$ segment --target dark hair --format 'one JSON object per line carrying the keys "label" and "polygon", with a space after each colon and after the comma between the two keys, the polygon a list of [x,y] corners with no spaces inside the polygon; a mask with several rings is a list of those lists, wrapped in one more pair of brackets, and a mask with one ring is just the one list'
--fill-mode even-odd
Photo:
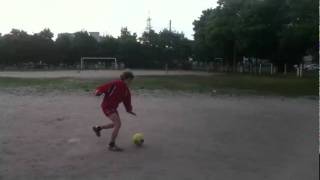
{"label": "dark hair", "polygon": [[127,71],[123,72],[120,76],[121,80],[134,79],[134,76],[132,72],[130,71]]}

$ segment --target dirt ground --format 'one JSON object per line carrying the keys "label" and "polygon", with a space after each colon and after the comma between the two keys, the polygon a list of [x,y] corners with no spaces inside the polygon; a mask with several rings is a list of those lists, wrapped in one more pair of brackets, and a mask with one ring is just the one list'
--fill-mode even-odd
{"label": "dirt ground", "polygon": [[[84,180],[92,179],[103,180],[107,179],[118,180],[191,180],[195,179],[204,180],[218,179],[223,180],[237,179],[250,180],[285,180],[318,179],[318,162],[317,139],[318,104],[317,100],[297,98],[292,98],[252,96],[215,96],[166,92],[162,91],[133,92],[133,105],[138,117],[133,117],[125,113],[123,106],[120,106],[120,112],[123,123],[118,144],[126,150],[120,153],[107,151],[107,144],[111,131],[104,131],[101,138],[96,138],[91,129],[92,125],[101,124],[108,122],[99,108],[101,97],[95,97],[88,93],[74,92],[54,92],[47,94],[34,93],[28,94],[21,94],[17,92],[0,91],[0,180],[24,180],[28,179],[41,180],[67,180],[71,179]],[[145,145],[141,148],[135,147],[131,141],[131,136],[137,132],[142,132],[145,137]]]}
{"label": "dirt ground", "polygon": [[[87,70],[79,72],[78,70],[67,70],[63,71],[0,71],[0,77],[13,77],[34,78],[59,78],[63,77],[84,78],[115,78],[119,77],[119,73],[120,75],[123,70]],[[185,71],[168,71],[168,72],[161,70],[134,70],[135,75],[139,76],[144,75],[207,75],[209,74],[205,72]]]}

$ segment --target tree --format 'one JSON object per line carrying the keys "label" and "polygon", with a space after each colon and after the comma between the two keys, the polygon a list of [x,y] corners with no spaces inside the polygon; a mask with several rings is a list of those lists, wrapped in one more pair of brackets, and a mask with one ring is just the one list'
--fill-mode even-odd
{"label": "tree", "polygon": [[119,45],[118,52],[118,56],[127,66],[132,68],[135,67],[141,67],[142,62],[140,50],[140,46],[138,42],[137,41],[137,37],[136,33],[131,34],[131,32],[126,28],[128,27],[125,27],[121,29],[121,34],[118,38]]}
{"label": "tree", "polygon": [[134,32],[131,36],[131,32],[130,32],[127,27],[123,27],[122,29],[121,27],[121,33],[120,37],[117,38],[121,41],[123,41],[135,43],[137,42],[137,34],[135,33]]}
{"label": "tree", "polygon": [[59,36],[58,37],[55,42],[55,49],[57,53],[57,63],[61,63],[72,64],[74,63],[74,60],[72,60],[72,45],[73,37],[69,36],[71,35],[64,34]]}
{"label": "tree", "polygon": [[209,23],[214,16],[216,16],[218,10],[214,9],[207,9],[202,12],[202,15],[199,20],[195,20],[193,23],[194,27],[193,29],[195,33],[194,36],[195,41],[194,42],[194,55],[197,60],[203,61],[207,61],[217,56],[221,56],[221,54],[218,55],[215,50],[214,46],[214,42],[216,42],[212,40],[208,40],[208,32],[207,28]]}
{"label": "tree", "polygon": [[158,33],[157,33],[152,29],[148,29],[147,31],[143,32],[142,36],[139,38],[139,42],[140,40],[142,50],[141,51],[141,59],[143,59],[143,67],[148,68],[159,68],[161,65],[161,57],[160,38]]}
{"label": "tree", "polygon": [[318,54],[318,7],[318,1],[312,0],[306,0],[302,1],[294,0],[288,0],[287,3],[287,21],[280,33],[279,46],[279,54],[282,61],[288,63],[295,64],[301,62],[302,57],[308,53],[311,54]]}
{"label": "tree", "polygon": [[10,33],[3,36],[2,41],[2,61],[4,65],[17,65],[26,62],[30,61],[33,57],[32,52],[32,46],[30,46],[30,44],[31,36],[26,33],[25,31],[16,29],[12,29]]}
{"label": "tree", "polygon": [[99,50],[98,52],[99,56],[108,56],[113,57],[117,56],[117,52],[119,47],[119,43],[117,39],[111,36],[104,36],[99,43]]}
{"label": "tree", "polygon": [[218,56],[222,56],[226,59],[226,63],[235,65],[239,59],[243,56],[261,58],[266,58],[275,63],[282,63],[284,62],[292,64],[301,61],[303,55],[309,50],[315,52],[317,40],[317,2],[313,0],[300,1],[296,0],[219,0],[217,8],[205,10],[199,20],[194,21],[195,41],[195,54],[197,58],[208,60]]}
{"label": "tree", "polygon": [[90,56],[94,56],[97,54],[98,44],[98,43],[95,38],[89,35],[87,31],[81,31],[79,32],[74,33],[74,38],[72,38],[72,47],[71,45],[72,52],[71,57],[72,61],[71,62],[73,63],[78,63],[81,57]]}
{"label": "tree", "polygon": [[43,38],[48,40],[52,40],[52,39],[54,35],[50,30],[50,29],[47,28],[45,29],[40,32],[35,35],[37,35]]}
{"label": "tree", "polygon": [[158,47],[159,47],[159,43],[160,39],[159,34],[157,33],[152,29],[149,31],[142,32],[144,33],[142,35],[139,39],[142,44],[147,46]]}
{"label": "tree", "polygon": [[160,40],[159,43],[159,47],[161,48],[162,52],[162,62],[171,66],[176,67],[180,67],[183,65],[188,61],[188,57],[191,57],[191,41],[190,41],[186,38],[185,38],[183,33],[173,32],[166,29],[165,29],[159,33]]}

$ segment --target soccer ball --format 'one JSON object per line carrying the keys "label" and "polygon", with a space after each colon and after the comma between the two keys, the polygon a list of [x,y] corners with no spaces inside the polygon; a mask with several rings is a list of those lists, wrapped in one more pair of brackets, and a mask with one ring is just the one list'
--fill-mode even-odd
{"label": "soccer ball", "polygon": [[138,146],[142,146],[142,145],[144,142],[144,138],[142,133],[138,133],[134,134],[132,139],[134,144]]}

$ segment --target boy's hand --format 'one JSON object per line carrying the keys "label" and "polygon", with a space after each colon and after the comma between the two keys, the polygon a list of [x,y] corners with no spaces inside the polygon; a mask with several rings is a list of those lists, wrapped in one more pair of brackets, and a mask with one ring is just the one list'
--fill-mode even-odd
{"label": "boy's hand", "polygon": [[136,113],[132,112],[128,112],[128,113],[133,115],[136,116]]}

